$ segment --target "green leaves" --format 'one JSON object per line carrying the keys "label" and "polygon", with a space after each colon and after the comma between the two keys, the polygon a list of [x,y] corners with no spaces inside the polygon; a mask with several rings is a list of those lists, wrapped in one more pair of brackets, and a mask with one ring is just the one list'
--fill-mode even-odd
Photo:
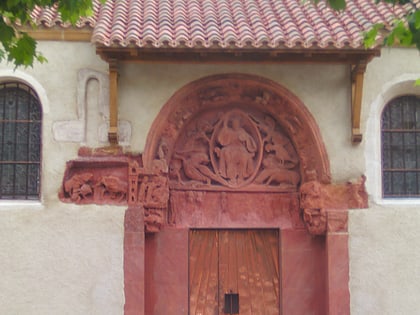
{"label": "green leaves", "polygon": [[64,21],[70,21],[73,25],[78,21],[81,16],[89,16],[93,13],[92,8],[92,1],[88,1],[84,0],[83,1],[77,0],[61,0],[59,6],[59,10]]}
{"label": "green leaves", "polygon": [[14,28],[9,25],[7,25],[3,19],[0,19],[0,42],[4,45],[6,44],[7,46],[12,42],[15,35],[15,31]]}
{"label": "green leaves", "polygon": [[343,10],[345,9],[346,5],[346,4],[345,0],[327,0],[328,3],[331,8],[338,11]]}
{"label": "green leaves", "polygon": [[[383,44],[387,46],[399,45],[408,46],[415,45],[420,51],[420,11],[413,5],[412,11],[400,20],[396,20],[392,25],[386,27],[384,24],[375,24],[369,31],[364,34],[364,46],[368,48],[373,46],[377,43],[378,35],[382,34],[384,38]],[[345,0],[326,0],[329,6],[333,9],[338,11],[345,9],[346,4]],[[381,2],[389,3],[394,5],[398,4],[401,5],[412,3],[411,0],[374,0],[377,4]],[[321,0],[311,0],[315,3],[317,3]]]}
{"label": "green leaves", "polygon": [[[400,45],[403,46],[411,46],[415,45],[420,51],[420,11],[416,9],[409,13],[404,18],[399,20],[395,20],[392,25],[386,27],[382,24],[373,25],[372,29],[364,34],[364,43],[366,48],[372,47],[377,41],[378,35],[382,34],[384,39],[383,41],[383,45],[388,46]],[[396,2],[392,0],[387,0],[387,2],[391,1],[394,3]]]}
{"label": "green leaves", "polygon": [[[43,7],[57,5],[64,23],[68,21],[74,24],[79,20],[81,16],[88,16],[93,13],[92,4],[92,0],[0,0],[0,61],[6,60],[14,64],[16,67],[21,66],[27,67],[32,66],[35,61],[44,62],[47,60],[36,49],[37,45],[36,41],[25,33],[20,31],[16,27],[16,21],[25,26],[31,19],[30,14],[36,6]],[[105,0],[100,1],[105,2]]]}
{"label": "green leaves", "polygon": [[27,67],[33,65],[35,59],[43,63],[46,59],[40,54],[36,50],[36,43],[34,39],[29,36],[25,33],[21,33],[19,37],[15,42],[10,48],[8,57],[8,61],[13,62],[17,66],[23,66]]}
{"label": "green leaves", "polygon": [[370,30],[364,34],[364,44],[365,48],[368,48],[374,46],[375,43],[379,32],[384,28],[384,25],[378,23],[373,26],[371,30]]}
{"label": "green leaves", "polygon": [[391,46],[395,44],[399,44],[405,46],[410,46],[412,43],[412,32],[409,30],[404,21],[399,20],[397,21],[396,21],[393,28],[389,33],[389,35],[385,37],[384,44],[388,46]]}

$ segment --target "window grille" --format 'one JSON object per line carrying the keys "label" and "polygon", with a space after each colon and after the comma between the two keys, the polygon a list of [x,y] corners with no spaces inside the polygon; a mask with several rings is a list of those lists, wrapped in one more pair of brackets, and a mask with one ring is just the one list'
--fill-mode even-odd
{"label": "window grille", "polygon": [[37,200],[40,196],[41,139],[42,123],[42,112],[40,102],[34,90],[25,84],[13,82],[0,83],[0,199]]}
{"label": "window grille", "polygon": [[387,104],[382,114],[381,125],[382,159],[382,188],[384,198],[413,198],[420,197],[420,97],[410,95],[396,98]]}

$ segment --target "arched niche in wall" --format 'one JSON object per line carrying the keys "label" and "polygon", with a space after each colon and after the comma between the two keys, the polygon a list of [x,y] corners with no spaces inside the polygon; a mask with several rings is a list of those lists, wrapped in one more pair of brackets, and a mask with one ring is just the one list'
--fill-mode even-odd
{"label": "arched niche in wall", "polygon": [[[153,161],[162,160],[169,166],[171,159],[180,159],[178,138],[187,136],[185,129],[198,133],[201,129],[207,136],[213,136],[208,145],[213,146],[213,150],[223,150],[223,146],[217,138],[223,128],[223,122],[227,122],[227,128],[232,128],[232,116],[238,117],[242,128],[252,137],[261,151],[256,152],[252,162],[253,168],[257,167],[258,159],[263,159],[264,139],[272,132],[280,134],[290,140],[299,160],[299,171],[302,183],[312,179],[326,184],[331,182],[329,163],[325,147],[322,141],[319,129],[314,119],[303,103],[292,92],[275,82],[258,76],[245,74],[224,74],[207,77],[193,82],[185,86],[175,93],[164,106],[155,120],[149,132],[143,157],[145,166],[152,168]],[[212,178],[211,182],[228,186],[243,186],[259,176],[256,170],[249,179],[241,184],[234,184],[230,176]],[[223,171],[223,158],[216,157],[217,152],[212,151],[209,156],[212,167],[211,173],[216,174]]]}

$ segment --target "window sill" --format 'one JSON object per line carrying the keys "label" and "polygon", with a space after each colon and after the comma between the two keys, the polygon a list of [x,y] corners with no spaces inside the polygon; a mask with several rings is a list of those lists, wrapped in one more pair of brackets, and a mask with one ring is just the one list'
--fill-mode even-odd
{"label": "window sill", "polygon": [[386,198],[388,199],[383,199],[377,200],[377,202],[376,203],[380,205],[416,205],[416,206],[420,205],[420,198]]}
{"label": "window sill", "polygon": [[41,201],[37,200],[0,200],[0,211],[17,210],[42,210],[44,207]]}

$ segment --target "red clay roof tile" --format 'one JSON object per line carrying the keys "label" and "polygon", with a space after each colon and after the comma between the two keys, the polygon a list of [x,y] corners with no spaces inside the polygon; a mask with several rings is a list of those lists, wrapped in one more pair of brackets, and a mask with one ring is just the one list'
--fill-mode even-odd
{"label": "red clay roof tile", "polygon": [[[334,12],[322,1],[316,5],[312,1],[292,0],[126,0],[109,0],[101,6],[97,0],[94,0],[94,13],[92,17],[82,18],[76,26],[77,28],[89,27],[93,29],[92,41],[99,46],[136,47],[173,47],[240,48],[244,47],[253,48],[263,47],[270,48],[323,48],[327,47],[346,48],[360,48],[363,43],[363,32],[367,30],[375,23],[391,24],[396,17],[400,17],[408,10],[409,6],[394,6],[382,3],[376,5],[374,0],[347,0],[347,9],[342,12]],[[37,9],[32,12],[32,17],[37,25],[49,28],[55,26],[70,27],[62,23],[55,7],[48,9]],[[418,7],[420,0],[414,0]]]}

